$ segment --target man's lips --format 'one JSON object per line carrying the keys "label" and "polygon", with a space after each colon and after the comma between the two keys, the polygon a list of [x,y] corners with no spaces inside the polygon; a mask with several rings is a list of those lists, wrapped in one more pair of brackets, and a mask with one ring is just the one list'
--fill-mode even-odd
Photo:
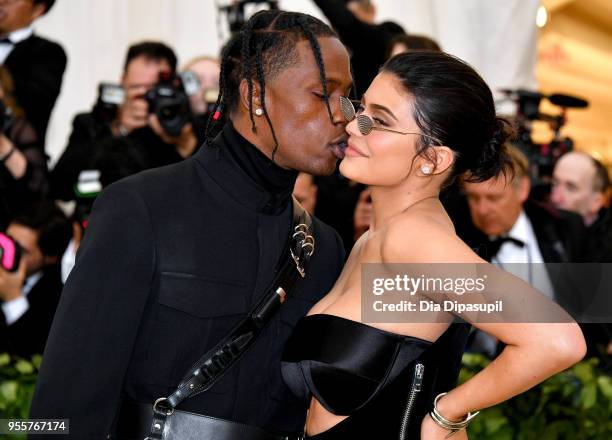
{"label": "man's lips", "polygon": [[329,143],[329,146],[334,154],[338,159],[343,159],[345,155],[345,152],[347,144],[347,137],[346,135],[336,138],[336,139]]}

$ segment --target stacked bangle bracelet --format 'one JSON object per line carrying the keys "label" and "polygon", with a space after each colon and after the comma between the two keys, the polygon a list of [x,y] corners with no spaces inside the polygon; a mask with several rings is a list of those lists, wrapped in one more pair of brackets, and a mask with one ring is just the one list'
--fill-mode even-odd
{"label": "stacked bangle bracelet", "polygon": [[468,413],[464,420],[457,422],[449,420],[440,414],[437,408],[437,403],[439,399],[448,393],[441,393],[435,398],[433,408],[430,414],[435,423],[451,432],[444,438],[449,438],[461,430],[467,427],[468,423],[477,415],[479,414],[479,411],[472,413]]}

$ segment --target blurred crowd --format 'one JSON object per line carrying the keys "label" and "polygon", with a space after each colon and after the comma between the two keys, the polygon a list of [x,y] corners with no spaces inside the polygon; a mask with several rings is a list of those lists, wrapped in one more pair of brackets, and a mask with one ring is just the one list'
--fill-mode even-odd
{"label": "blurred crowd", "polygon": [[[44,143],[48,120],[60,91],[67,58],[61,45],[36,35],[33,25],[53,8],[54,0],[0,0],[0,232],[0,351],[25,356],[42,352],[64,282],[73,266],[95,197],[107,185],[141,171],[182,161],[203,146],[207,121],[220,116],[210,112],[217,98],[220,67],[216,57],[200,56],[180,66],[172,48],[159,41],[144,41],[127,47],[120,84],[101,83],[97,99],[90,111],[74,116],[70,137],[55,166],[50,171]],[[554,167],[547,196],[533,201],[528,159],[518,148],[512,148],[515,173],[478,183],[457,182],[441,195],[458,235],[485,259],[501,266],[511,263],[612,263],[612,220],[609,207],[610,179],[606,166],[585,152],[570,151],[559,158]],[[354,98],[360,98],[386,59],[404,51],[440,51],[439,45],[429,38],[408,33],[395,22],[377,22],[375,4],[368,0],[314,0],[350,51],[355,82]],[[317,178],[303,174],[298,177],[294,194],[305,208],[338,230],[348,253],[354,242],[370,227],[371,201],[368,188],[350,181],[337,172],[330,177]],[[609,363],[612,352],[612,326],[608,324],[583,325],[591,354]],[[494,357],[500,350],[499,344],[486,335],[474,331],[469,348]],[[545,275],[535,281],[530,274],[519,274],[557,301],[555,278]]]}

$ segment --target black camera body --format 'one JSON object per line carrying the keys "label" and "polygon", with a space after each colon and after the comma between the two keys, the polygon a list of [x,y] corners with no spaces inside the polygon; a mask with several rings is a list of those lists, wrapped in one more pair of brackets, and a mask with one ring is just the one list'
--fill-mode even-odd
{"label": "black camera body", "polygon": [[[188,97],[197,93],[200,86],[197,76],[192,72],[187,71],[179,74],[172,74],[164,72],[160,73],[159,81],[145,93],[144,98],[148,102],[149,113],[156,115],[162,127],[167,134],[173,136],[178,136],[185,124],[191,120],[192,113]],[[118,108],[125,101],[125,91],[121,85],[103,82],[99,84],[97,101],[94,107],[94,113],[100,120],[110,123],[116,118]]]}
{"label": "black camera body", "polygon": [[167,134],[173,136],[178,136],[183,128],[189,121],[191,117],[191,110],[188,95],[183,85],[183,79],[179,76],[165,73],[161,73],[159,82],[145,93],[145,98],[149,107],[149,113],[156,115],[162,127]]}
{"label": "black camera body", "polygon": [[278,0],[238,0],[229,3],[228,5],[222,6],[218,6],[219,11],[227,14],[229,29],[232,34],[240,31],[246,22],[247,18],[246,7],[252,5],[260,6],[261,5],[265,6],[269,9],[278,9]]}

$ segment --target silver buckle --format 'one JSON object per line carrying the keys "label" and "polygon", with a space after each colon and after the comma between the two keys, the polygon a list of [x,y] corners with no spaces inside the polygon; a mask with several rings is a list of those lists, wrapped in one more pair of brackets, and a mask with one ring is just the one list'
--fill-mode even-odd
{"label": "silver buckle", "polygon": [[157,408],[158,404],[159,404],[162,402],[167,401],[167,398],[163,397],[159,398],[154,402],[153,409],[155,411],[165,412],[167,416],[169,416],[173,414],[174,410],[174,408],[172,408],[169,410],[163,410],[163,411]]}

